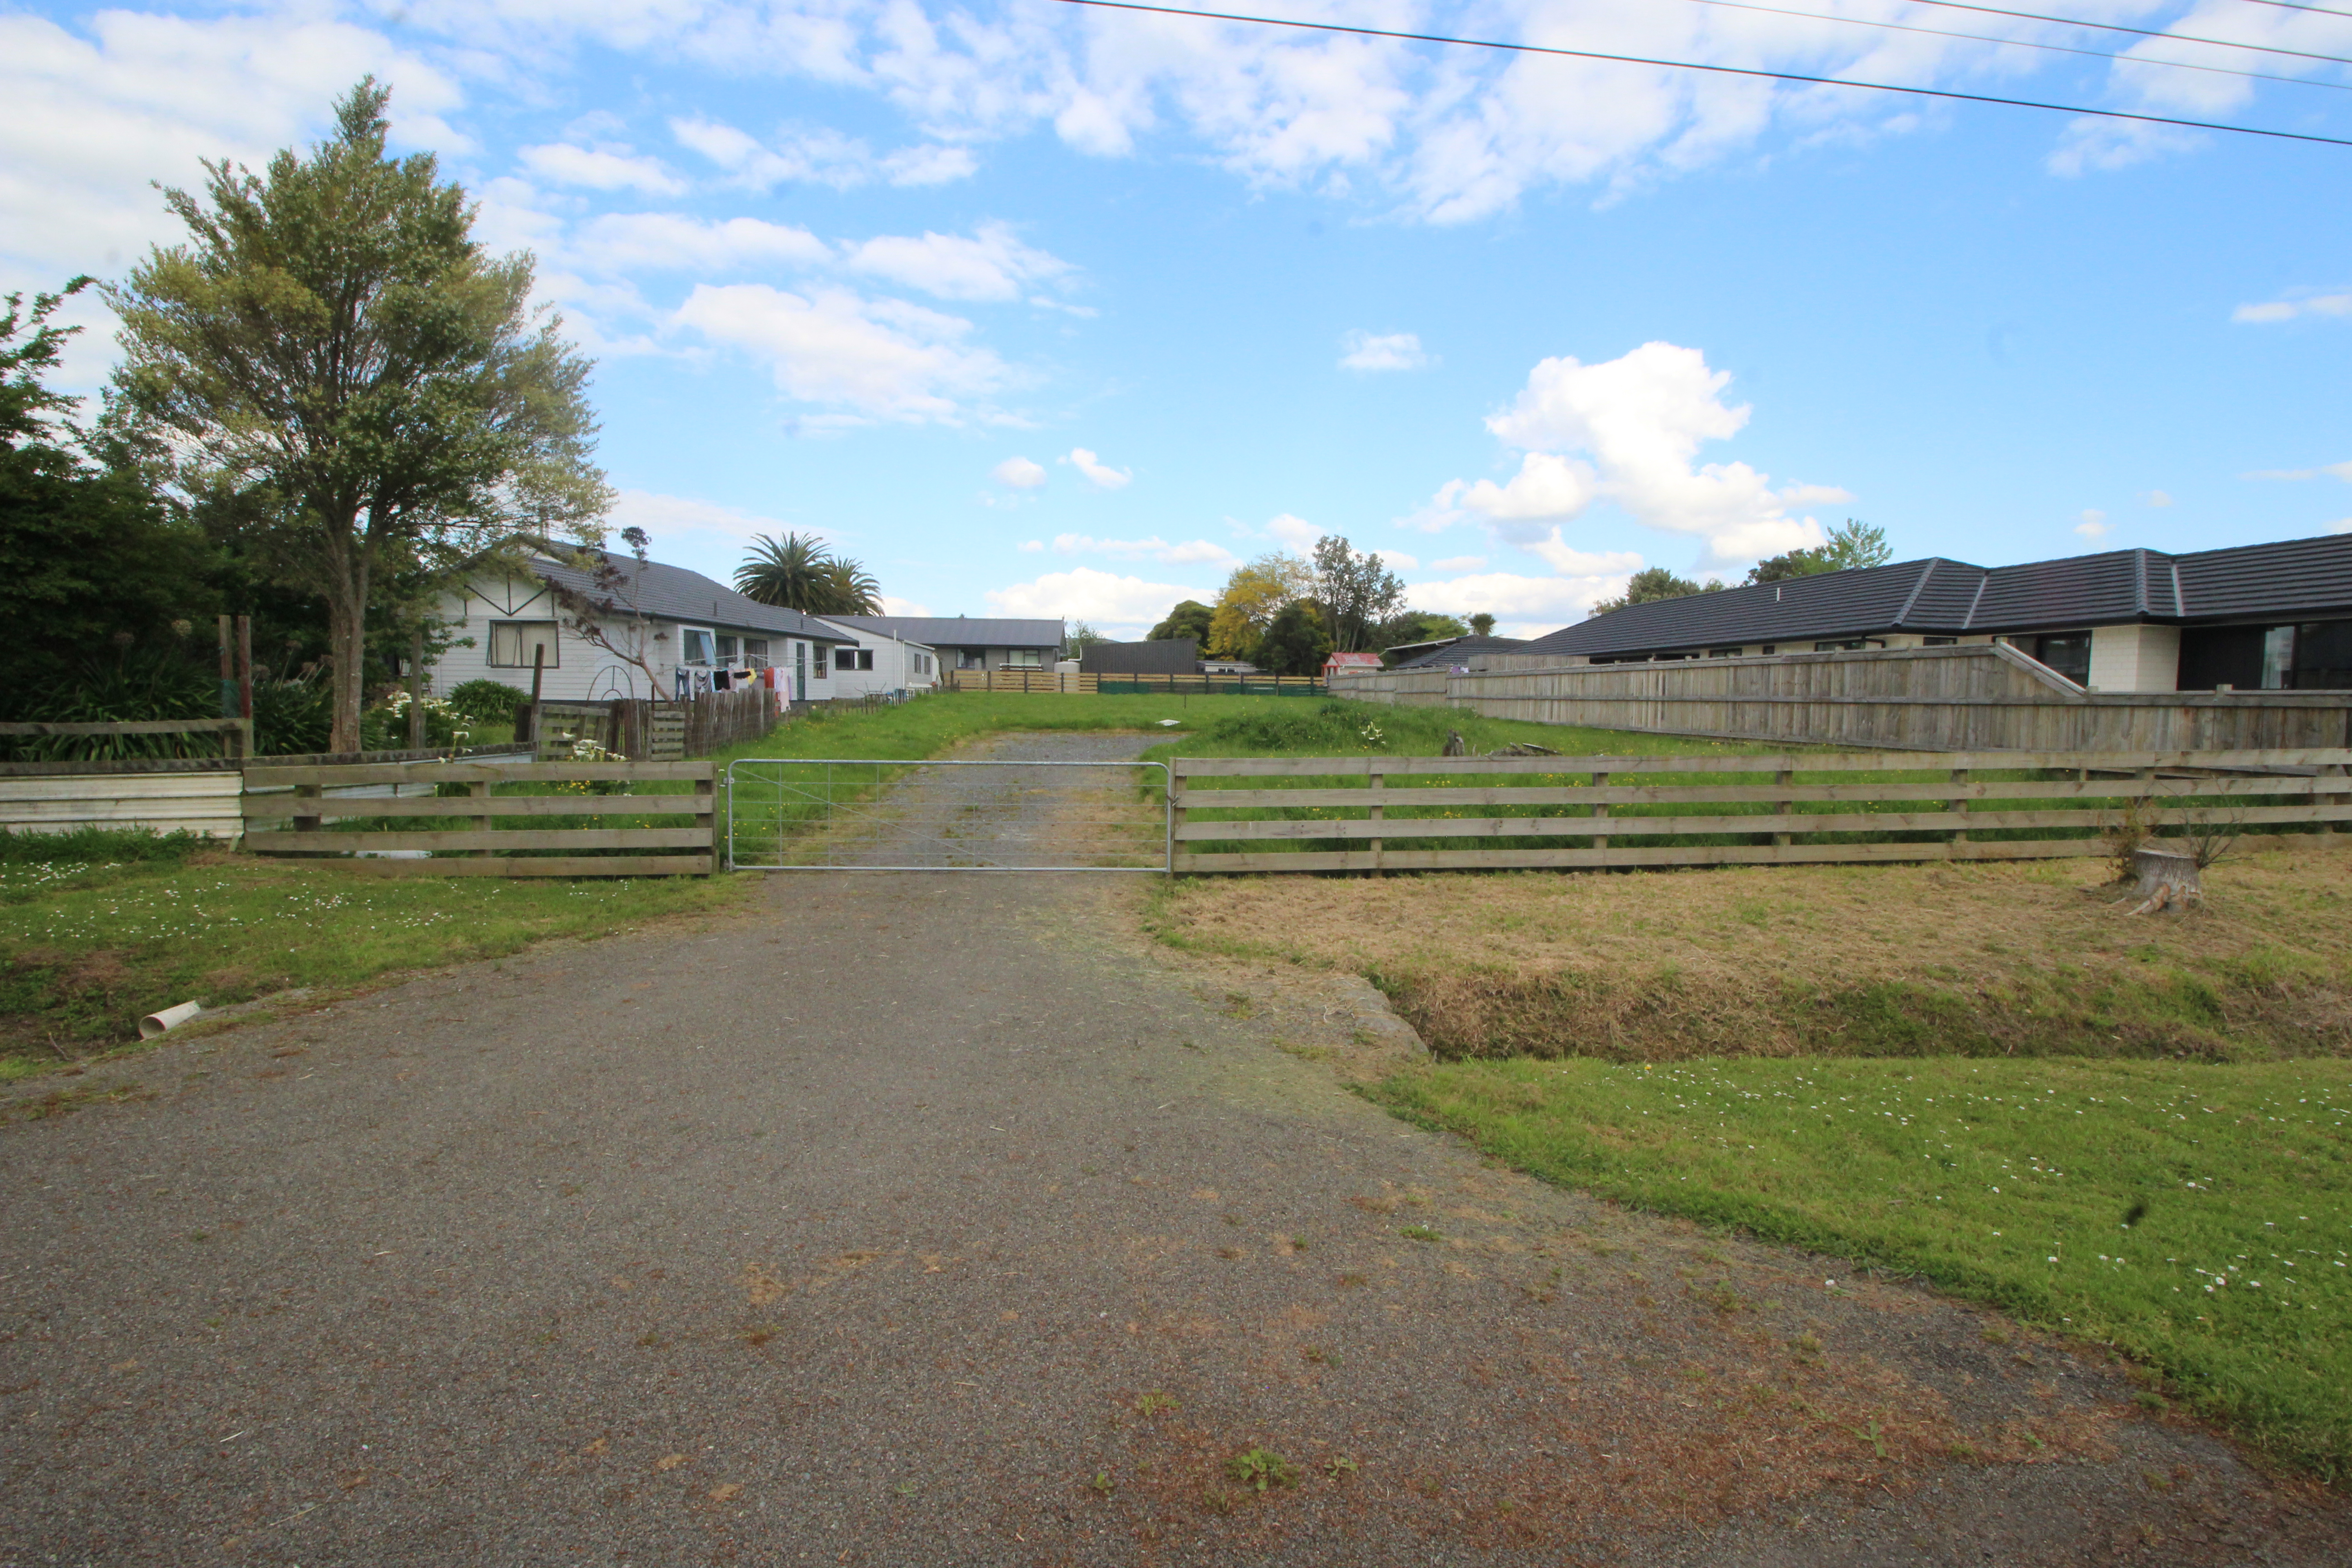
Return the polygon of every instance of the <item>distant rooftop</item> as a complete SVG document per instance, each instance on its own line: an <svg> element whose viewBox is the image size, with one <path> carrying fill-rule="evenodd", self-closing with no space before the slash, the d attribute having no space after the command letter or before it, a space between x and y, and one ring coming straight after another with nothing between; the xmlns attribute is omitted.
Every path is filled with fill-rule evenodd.
<svg viewBox="0 0 2352 1568"><path fill-rule="evenodd" d="M973 647L1060 648L1064 636L1064 623L1056 619L1030 619L879 616L832 616L824 618L836 626L938 647Z"/></svg>

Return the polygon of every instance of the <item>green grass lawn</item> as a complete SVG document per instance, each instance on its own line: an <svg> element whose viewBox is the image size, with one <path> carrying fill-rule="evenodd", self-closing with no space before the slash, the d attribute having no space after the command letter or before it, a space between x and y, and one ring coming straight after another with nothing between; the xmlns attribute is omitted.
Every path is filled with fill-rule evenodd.
<svg viewBox="0 0 2352 1568"><path fill-rule="evenodd" d="M2352 1064L2340 1059L2231 1063L1945 1059L1724 1059L1652 1064L1517 1059L1436 1064L1391 1077L1366 1092L1409 1120L1464 1134L1488 1154L1549 1181L1921 1278L2063 1334L2114 1346L2159 1373L2179 1400L2227 1424L2274 1458L2339 1482L2352 1467Z"/></svg>
<svg viewBox="0 0 2352 1568"><path fill-rule="evenodd" d="M26 1077L84 1054L134 1041L139 1016L194 997L215 1008L294 987L349 988L396 972L507 955L543 938L603 936L651 919L728 907L750 890L749 879L534 879L373 878L330 864L236 856L195 840L88 832L70 836L0 835L0 1079Z"/></svg>

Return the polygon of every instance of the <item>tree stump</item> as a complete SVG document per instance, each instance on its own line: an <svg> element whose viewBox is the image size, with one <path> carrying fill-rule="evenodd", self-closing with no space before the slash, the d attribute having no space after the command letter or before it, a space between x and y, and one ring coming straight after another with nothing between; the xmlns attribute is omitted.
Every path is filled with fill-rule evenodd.
<svg viewBox="0 0 2352 1568"><path fill-rule="evenodd" d="M1467 755L1467 743L1458 731L1449 730L1441 755L1448 757L1459 757Z"/></svg>
<svg viewBox="0 0 2352 1568"><path fill-rule="evenodd" d="M2131 896L2141 900L2126 913L2144 916L2169 909L2177 912L2202 901L2201 879L2194 856L2175 851L2142 847L2133 852L2133 867L2139 879Z"/></svg>

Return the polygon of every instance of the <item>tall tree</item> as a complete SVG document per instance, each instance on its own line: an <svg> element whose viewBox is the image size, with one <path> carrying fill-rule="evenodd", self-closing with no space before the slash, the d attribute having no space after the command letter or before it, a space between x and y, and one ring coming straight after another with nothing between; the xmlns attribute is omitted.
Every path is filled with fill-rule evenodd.
<svg viewBox="0 0 2352 1568"><path fill-rule="evenodd" d="M1401 580L1386 570L1379 555L1358 552L1343 536L1323 536L1313 550L1315 595L1323 607L1337 649L1360 652L1371 644L1375 628L1402 608L1404 589Z"/></svg>
<svg viewBox="0 0 2352 1568"><path fill-rule="evenodd" d="M1216 657L1255 659L1258 644L1280 611L1293 600L1311 593L1313 584L1312 566L1295 555L1275 551L1234 569L1213 611L1208 652Z"/></svg>
<svg viewBox="0 0 2352 1568"><path fill-rule="evenodd" d="M1748 584L1767 584L1806 575L1882 565L1892 560L1894 552L1883 528L1849 519L1828 532L1823 545L1810 549L1798 549L1764 560L1750 569L1745 581Z"/></svg>
<svg viewBox="0 0 2352 1568"><path fill-rule="evenodd" d="M1679 577L1665 567L1651 567L1633 574L1623 595L1614 599L1596 602L1589 614L1597 616L1636 605L1722 590L1725 585L1718 580L1710 579L1705 585Z"/></svg>
<svg viewBox="0 0 2352 1568"><path fill-rule="evenodd" d="M1468 623L1472 635L1484 637L1492 636L1497 618L1490 613L1480 612L1468 616Z"/></svg>
<svg viewBox="0 0 2352 1568"><path fill-rule="evenodd" d="M1320 610L1313 602L1303 598L1291 601L1279 611L1255 649L1254 661L1261 668L1277 675L1313 675L1318 673L1332 649L1332 640Z"/></svg>
<svg viewBox="0 0 2352 1568"><path fill-rule="evenodd" d="M155 250L105 296L119 316L125 359L115 377L124 405L168 444L177 481L191 494L249 495L259 558L275 576L318 593L326 604L334 701L331 746L358 749L366 620L377 575L455 565L520 530L596 539L611 492L591 458L596 427L583 394L592 364L560 338L561 318L530 306L535 263L528 252L493 258L470 235L477 210L457 184L442 182L433 155L385 156L387 89L366 78L336 105L336 131L305 157L281 151L261 176L226 161L206 163L204 192L165 191L165 202L190 231L188 244Z"/></svg>
<svg viewBox="0 0 2352 1568"><path fill-rule="evenodd" d="M789 532L780 536L755 536L751 554L733 574L737 590L756 601L814 615L861 615L880 613L879 583L857 562L833 553L817 536Z"/></svg>
<svg viewBox="0 0 2352 1568"><path fill-rule="evenodd" d="M1196 600L1187 599L1177 603L1163 620L1151 628L1148 635L1149 640L1191 638L1204 651L1211 642L1213 613L1211 607Z"/></svg>
<svg viewBox="0 0 2352 1568"><path fill-rule="evenodd" d="M183 511L158 498L126 452L73 423L79 400L48 387L65 342L79 329L57 325L53 314L89 280L78 278L58 294L7 295L0 313L0 621L10 628L0 643L0 713L27 719L64 697L64 688L100 666L119 668L127 653L119 637L177 654L178 631L216 608L217 560L204 533Z"/></svg>

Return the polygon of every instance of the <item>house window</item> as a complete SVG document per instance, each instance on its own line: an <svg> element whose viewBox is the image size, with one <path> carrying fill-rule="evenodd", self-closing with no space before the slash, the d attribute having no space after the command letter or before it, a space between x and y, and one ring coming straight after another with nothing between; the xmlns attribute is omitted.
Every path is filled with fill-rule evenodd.
<svg viewBox="0 0 2352 1568"><path fill-rule="evenodd" d="M1766 644L1759 648L1759 655L1769 656L1777 654L1777 645Z"/></svg>
<svg viewBox="0 0 2352 1568"><path fill-rule="evenodd" d="M2297 689L2352 689L2352 619L2305 624L2295 629L2293 686Z"/></svg>
<svg viewBox="0 0 2352 1568"><path fill-rule="evenodd" d="M1922 647L1936 647L1957 646L1958 639L1955 637L1940 637L1930 636L1922 637Z"/></svg>
<svg viewBox="0 0 2352 1568"><path fill-rule="evenodd" d="M2079 685L2086 685L2090 669L2092 635L2087 630L2042 635L2034 640L2033 656L2054 672Z"/></svg>
<svg viewBox="0 0 2352 1568"><path fill-rule="evenodd" d="M970 649L957 649L957 666L958 669L973 670L984 668L984 658L982 650Z"/></svg>
<svg viewBox="0 0 2352 1568"><path fill-rule="evenodd" d="M874 667L874 649L863 648L844 647L834 650L835 668L845 671L862 670L870 671Z"/></svg>
<svg viewBox="0 0 2352 1568"><path fill-rule="evenodd" d="M1744 651L1740 647L1708 649L1708 658L1734 658L1740 657Z"/></svg>
<svg viewBox="0 0 2352 1568"><path fill-rule="evenodd" d="M811 644L813 664L811 673L813 678L821 679L828 677L828 645L821 643Z"/></svg>
<svg viewBox="0 0 2352 1568"><path fill-rule="evenodd" d="M1004 661L1004 667L1012 668L1038 668L1042 667L1042 658L1040 650L1034 648L1016 648L1008 650Z"/></svg>
<svg viewBox="0 0 2352 1568"><path fill-rule="evenodd" d="M532 668L539 660L538 649L544 649L543 667L551 668L560 666L560 641L554 621L494 621L490 623L489 664L495 668Z"/></svg>
<svg viewBox="0 0 2352 1568"><path fill-rule="evenodd" d="M709 666L714 662L714 634L707 628L680 627L680 662L690 665Z"/></svg>
<svg viewBox="0 0 2352 1568"><path fill-rule="evenodd" d="M764 638L745 638L743 644L743 658L747 663L756 668L765 668L769 660L769 640Z"/></svg>
<svg viewBox="0 0 2352 1568"><path fill-rule="evenodd" d="M934 665L932 656L921 653L912 654L915 674L927 677L934 674Z"/></svg>
<svg viewBox="0 0 2352 1568"><path fill-rule="evenodd" d="M735 664L739 656L740 639L735 634L718 634L715 638L717 657L717 661L730 666Z"/></svg>
<svg viewBox="0 0 2352 1568"><path fill-rule="evenodd" d="M1815 651L1844 651L1860 650L1865 646L1862 638L1818 641L1813 646Z"/></svg>

